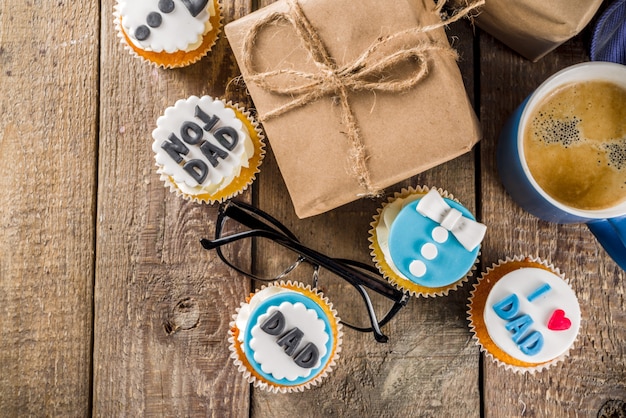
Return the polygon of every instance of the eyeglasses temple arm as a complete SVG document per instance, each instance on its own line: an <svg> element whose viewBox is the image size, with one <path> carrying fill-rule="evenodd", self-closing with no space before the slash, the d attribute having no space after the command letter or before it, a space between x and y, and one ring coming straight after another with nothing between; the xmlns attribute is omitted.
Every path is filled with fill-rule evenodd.
<svg viewBox="0 0 626 418"><path fill-rule="evenodd" d="M409 298L409 294L405 294L406 298L398 302L395 302L391 310L386 314L384 318L378 321L378 326L381 327L387 324L396 314L401 308L405 306ZM348 323L343 323L348 327L357 331L362 332L374 332L374 328L370 327L359 327L352 325Z"/></svg>
<svg viewBox="0 0 626 418"><path fill-rule="evenodd" d="M388 337L382 333L377 319L376 314L370 299L363 287L357 284L356 288L361 295L365 303L368 313L372 327L372 331L377 342L384 343L388 342Z"/></svg>
<svg viewBox="0 0 626 418"><path fill-rule="evenodd" d="M246 203L237 201L229 201L220 207L223 216L230 217L254 230L248 231L249 235L234 234L236 240L250 236L264 236L274 240L278 243L299 253L309 260L326 268L345 278L355 286L361 283L372 290L395 301L402 301L405 294L392 286L387 282L377 281L348 267L343 263L337 263L333 259L315 251L301 244L297 238L283 225L270 215ZM247 211L261 216L270 222L282 232L279 232L248 213ZM212 242L219 245L208 247L203 243L206 249L211 249L223 244L218 244L222 238L218 238Z"/></svg>
<svg viewBox="0 0 626 418"><path fill-rule="evenodd" d="M318 264L328 270L342 277L355 286L362 285L394 301L399 302L405 298L405 293L397 289L387 282L378 281L352 268L344 263L338 262L333 259L307 247L297 242L286 240L283 238L277 242L299 253L312 262Z"/></svg>
<svg viewBox="0 0 626 418"><path fill-rule="evenodd" d="M256 237L260 236L269 238L274 239L282 237L279 233L272 232L272 231L256 229L252 229L227 236L225 236L212 240L206 239L204 238L199 241L205 250L212 250L224 245L243 239L251 237Z"/></svg>
<svg viewBox="0 0 626 418"><path fill-rule="evenodd" d="M294 241L299 242L299 241L291 231L281 223L270 215L264 212L259 209L241 202L235 201L228 201L221 209L222 213L226 216L252 229L259 230L264 230L270 232L277 232L275 228ZM262 221L250 215L247 211L254 213L272 224L272 227Z"/></svg>
<svg viewBox="0 0 626 418"><path fill-rule="evenodd" d="M388 341L388 337L382 333L376 314L368 294L363 287L363 285L382 295L389 298L395 302L393 313L394 314L403 306L407 303L409 295L394 288L388 283L379 282L342 263L340 263L299 243L286 240L282 240L277 243L279 243L296 251L309 260L337 274L353 285L361 295L364 301L372 327L371 331L373 332L376 341L383 343ZM387 321L394 315L389 314L382 320Z"/></svg>
<svg viewBox="0 0 626 418"><path fill-rule="evenodd" d="M218 238L214 240L202 239L200 242L205 249L211 250L223 245L231 243L238 240L257 236L266 237L273 240L279 244L291 249L295 251L314 263L318 264L344 278L355 286L363 285L376 292L395 301L400 301L405 297L404 293L396 289L387 283L376 281L369 277L353 269L303 245L275 231L262 229L254 229Z"/></svg>

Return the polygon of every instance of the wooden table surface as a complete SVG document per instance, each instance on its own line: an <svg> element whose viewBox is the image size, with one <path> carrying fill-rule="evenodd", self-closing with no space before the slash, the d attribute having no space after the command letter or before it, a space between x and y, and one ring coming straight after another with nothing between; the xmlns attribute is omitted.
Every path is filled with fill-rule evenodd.
<svg viewBox="0 0 626 418"><path fill-rule="evenodd" d="M379 344L369 335L346 330L341 358L332 374L317 387L304 393L275 395L250 388L229 359L227 335L232 313L255 286L199 247L198 239L213 235L217 207L187 202L166 190L155 171L150 134L160 113L178 99L204 94L231 99L252 106L243 89L225 87L239 72L224 34L207 57L183 70L160 70L134 59L119 43L112 19L114 0L96 2L4 0L0 4L0 282L0 416L198 417L421 416L455 417L564 416L593 417L611 405L625 416L626 386L626 276L604 252L584 225L549 225L522 211L506 194L497 176L494 158L497 136L507 116L545 77L566 66L588 60L588 29L537 63L531 63L465 21L455 23L448 32L461 56L459 65L484 130L484 139L469 153L387 189L388 196L402 187L422 184L444 188L466 204L489 229L483 244L480 271L507 255L536 255L555 264L569 277L579 297L584 321L578 340L567 361L537 375L518 375L502 369L481 355L471 336L465 314L470 284L444 298L414 299L384 331L391 337L388 344ZM367 226L383 199L358 201L313 218L297 219L270 148L255 186L242 197L280 218L309 246L334 256L369 261ZM224 0L224 24L234 20L272 0ZM264 263L268 254L242 254Z"/></svg>

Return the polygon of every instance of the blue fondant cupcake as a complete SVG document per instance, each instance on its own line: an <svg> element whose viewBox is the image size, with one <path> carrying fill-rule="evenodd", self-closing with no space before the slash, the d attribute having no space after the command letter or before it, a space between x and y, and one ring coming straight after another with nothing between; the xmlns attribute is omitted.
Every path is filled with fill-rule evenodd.
<svg viewBox="0 0 626 418"><path fill-rule="evenodd" d="M398 193L379 209L371 225L370 240L373 259L382 274L392 283L401 289L420 296L436 296L445 295L465 281L475 268L486 226L476 221L473 215L447 192L433 188L420 187L405 189Z"/></svg>
<svg viewBox="0 0 626 418"><path fill-rule="evenodd" d="M334 366L340 350L342 336L341 325L331 304L321 293L302 284L290 282L278 282L263 288L250 296L246 302L242 303L231 323L230 342L231 358L250 383L265 390L282 393L300 391L315 385L328 374Z"/></svg>

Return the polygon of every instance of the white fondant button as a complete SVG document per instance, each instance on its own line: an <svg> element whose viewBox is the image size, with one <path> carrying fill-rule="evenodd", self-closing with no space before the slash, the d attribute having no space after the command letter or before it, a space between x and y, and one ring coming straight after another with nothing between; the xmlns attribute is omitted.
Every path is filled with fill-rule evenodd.
<svg viewBox="0 0 626 418"><path fill-rule="evenodd" d="M426 274L427 269L425 263L419 260L415 260L411 262L409 266L409 270L413 276L417 277L421 277L425 274Z"/></svg>
<svg viewBox="0 0 626 418"><path fill-rule="evenodd" d="M440 226L438 226L433 229L432 233L432 237L435 241L439 243L443 243L447 241L449 234L448 230Z"/></svg>
<svg viewBox="0 0 626 418"><path fill-rule="evenodd" d="M431 260L437 257L438 252L437 248L434 244L430 243L427 243L422 246L421 251L422 256L428 260Z"/></svg>

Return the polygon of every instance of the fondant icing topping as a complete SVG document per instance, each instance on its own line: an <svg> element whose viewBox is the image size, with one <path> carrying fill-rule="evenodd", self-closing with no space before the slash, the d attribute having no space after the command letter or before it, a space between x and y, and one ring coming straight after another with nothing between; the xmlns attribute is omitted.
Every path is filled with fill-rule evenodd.
<svg viewBox="0 0 626 418"><path fill-rule="evenodd" d="M182 192L191 195L206 193L213 194L229 185L241 172L242 167L248 167L248 162L254 153L254 146L248 132L233 110L225 106L221 100L215 100L208 96L198 97L192 95L189 99L177 101L175 105L166 109L163 116L158 118L157 127L152 134L154 141L152 146L160 173L171 176Z"/></svg>
<svg viewBox="0 0 626 418"><path fill-rule="evenodd" d="M576 338L580 324L580 310L577 298L570 286L556 274L540 268L522 268L508 273L495 283L487 298L484 314L484 319L489 336L500 349L515 358L528 363L541 363L550 361L566 353Z"/></svg>
<svg viewBox="0 0 626 418"><path fill-rule="evenodd" d="M427 195L411 195L404 199L397 199L384 206L376 230L379 245L390 268L400 277L422 286L433 288L447 286L461 279L470 271L476 260L480 248L478 244L469 252L454 235L438 222L418 212L417 208ZM455 214L460 213L460 217L467 220L467 224L475 222L472 214L456 201L441 198L449 212ZM444 206L439 202L439 208ZM433 189L437 195L441 196Z"/></svg>
<svg viewBox="0 0 626 418"><path fill-rule="evenodd" d="M254 353L254 360L258 362L263 372L271 374L275 379L286 379L290 381L308 377L314 369L320 366L320 359L326 355L326 344L329 338L325 324L313 309L308 309L301 303L282 302L279 306L270 306L266 312L258 317L258 321L251 331L252 337L249 344Z"/></svg>
<svg viewBox="0 0 626 418"><path fill-rule="evenodd" d="M172 53L180 50L185 51L193 50L200 45L203 35L213 28L209 20L211 15L215 15L214 2L205 0L119 0L118 8L123 28L131 41L137 47L147 51Z"/></svg>
<svg viewBox="0 0 626 418"><path fill-rule="evenodd" d="M561 309L556 309L551 316L549 320L547 325L550 330L557 331L568 330L571 326L571 320L565 316L565 312Z"/></svg>
<svg viewBox="0 0 626 418"><path fill-rule="evenodd" d="M478 222L472 217L464 216L461 211L449 205L436 189L431 189L418 203L416 209L421 214L440 224L446 230L450 231L461 244L469 251L474 250L482 241L486 231L486 226Z"/></svg>

